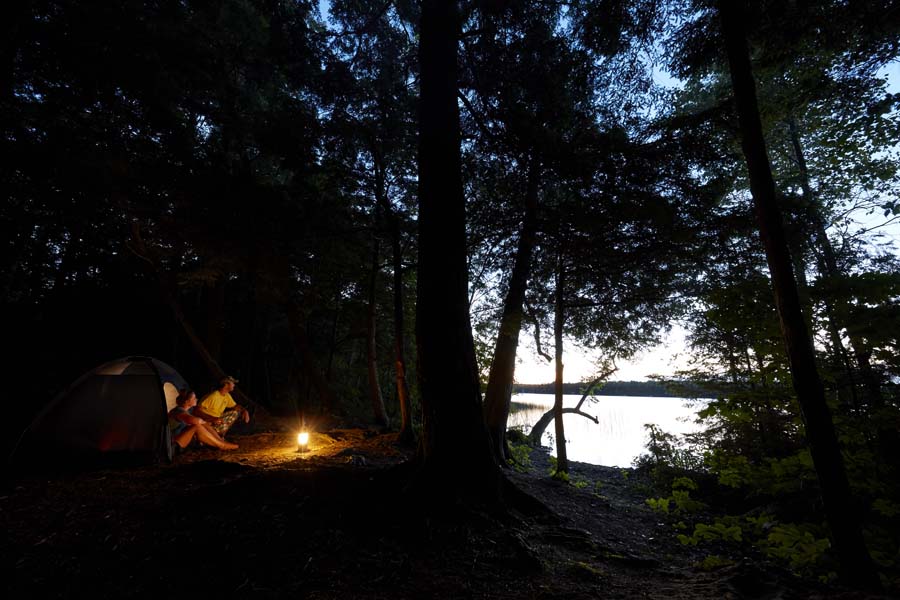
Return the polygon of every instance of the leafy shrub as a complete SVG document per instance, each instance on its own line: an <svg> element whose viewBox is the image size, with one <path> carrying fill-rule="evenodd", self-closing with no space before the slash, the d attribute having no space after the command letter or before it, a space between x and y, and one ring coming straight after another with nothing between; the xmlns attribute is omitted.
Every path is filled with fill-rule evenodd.
<svg viewBox="0 0 900 600"><path fill-rule="evenodd" d="M531 455L532 447L526 444L511 444L509 446L511 457L509 461L510 465L518 472L526 472L532 466Z"/></svg>
<svg viewBox="0 0 900 600"><path fill-rule="evenodd" d="M727 518L723 520L718 520L712 524L696 523L692 536L687 536L683 534L678 534L677 538L682 544L696 546L701 542L724 541L743 542L743 532L740 525L734 524L733 520Z"/></svg>
<svg viewBox="0 0 900 600"><path fill-rule="evenodd" d="M518 426L507 429L507 440L510 445L530 445L530 441L528 437L524 432L522 426Z"/></svg>
<svg viewBox="0 0 900 600"><path fill-rule="evenodd" d="M664 431L655 424L645 424L644 427L647 432L648 438L646 445L648 452L637 457L634 461L634 466L638 468L653 468L667 467L679 470L702 470L704 466L703 456L698 451L694 444L689 443L687 437L680 437Z"/></svg>
<svg viewBox="0 0 900 600"><path fill-rule="evenodd" d="M736 564L733 560L716 555L709 555L696 565L701 569L705 571L709 571L726 566Z"/></svg>
<svg viewBox="0 0 900 600"><path fill-rule="evenodd" d="M644 501L650 506L653 511L665 514L669 514L670 498L649 498Z"/></svg>
<svg viewBox="0 0 900 600"><path fill-rule="evenodd" d="M831 544L827 538L815 537L811 526L805 525L782 524L774 526L762 544L763 549L767 555L777 558L789 563L794 570L805 573L818 564Z"/></svg>
<svg viewBox="0 0 900 600"><path fill-rule="evenodd" d="M705 504L690 497L690 490L698 490L696 482L686 477L678 477L671 484L672 491L670 496L658 498L649 498L645 501L653 511L668 514L674 503L674 508L671 512L680 513L686 513L695 512L706 507Z"/></svg>

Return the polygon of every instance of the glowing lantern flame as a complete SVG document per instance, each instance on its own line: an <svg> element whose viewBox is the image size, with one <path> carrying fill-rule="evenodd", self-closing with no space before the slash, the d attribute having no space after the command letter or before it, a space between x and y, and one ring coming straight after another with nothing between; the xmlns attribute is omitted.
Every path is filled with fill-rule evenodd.
<svg viewBox="0 0 900 600"><path fill-rule="evenodd" d="M297 451L303 453L307 452L308 448L309 437L309 433L304 431L299 433L297 437L298 446Z"/></svg>

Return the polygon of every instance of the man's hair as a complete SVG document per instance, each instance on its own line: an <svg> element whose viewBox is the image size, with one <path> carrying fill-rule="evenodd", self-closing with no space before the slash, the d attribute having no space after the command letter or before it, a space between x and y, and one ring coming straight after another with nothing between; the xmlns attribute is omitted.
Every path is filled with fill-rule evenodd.
<svg viewBox="0 0 900 600"><path fill-rule="evenodd" d="M218 384L217 389L221 389L223 387L228 383L237 384L238 380L231 376L225 376L219 380Z"/></svg>

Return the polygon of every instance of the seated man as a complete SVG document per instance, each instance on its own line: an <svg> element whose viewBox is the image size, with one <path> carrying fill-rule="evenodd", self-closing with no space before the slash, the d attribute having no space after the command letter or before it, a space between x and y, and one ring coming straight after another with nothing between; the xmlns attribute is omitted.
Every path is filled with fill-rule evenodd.
<svg viewBox="0 0 900 600"><path fill-rule="evenodd" d="M235 402L231 395L238 380L230 376L226 376L219 381L218 389L205 396L201 402L194 410L194 415L209 422L215 431L224 438L226 433L239 417L243 417L244 423L249 423L250 417L249 413L246 409Z"/></svg>

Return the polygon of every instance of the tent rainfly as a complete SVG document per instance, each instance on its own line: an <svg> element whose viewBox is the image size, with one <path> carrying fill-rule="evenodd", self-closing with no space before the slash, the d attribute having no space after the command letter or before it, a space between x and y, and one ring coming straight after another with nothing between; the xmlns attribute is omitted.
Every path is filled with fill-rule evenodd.
<svg viewBox="0 0 900 600"><path fill-rule="evenodd" d="M52 465L78 466L120 464L143 464L172 461L173 452L166 414L173 407L179 390L188 386L174 368L154 358L142 356L130 356L105 363L84 374L48 404L23 433L11 457L14 464L46 463Z"/></svg>

